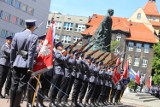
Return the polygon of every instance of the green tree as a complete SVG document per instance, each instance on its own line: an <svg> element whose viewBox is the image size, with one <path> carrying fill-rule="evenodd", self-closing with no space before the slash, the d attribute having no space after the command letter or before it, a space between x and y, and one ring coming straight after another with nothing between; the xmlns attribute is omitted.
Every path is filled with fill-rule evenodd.
<svg viewBox="0 0 160 107"><path fill-rule="evenodd" d="M154 53L154 57L152 62L152 66L155 72L153 78L154 84L156 85L160 84L160 41L159 43L154 45L153 47Z"/></svg>

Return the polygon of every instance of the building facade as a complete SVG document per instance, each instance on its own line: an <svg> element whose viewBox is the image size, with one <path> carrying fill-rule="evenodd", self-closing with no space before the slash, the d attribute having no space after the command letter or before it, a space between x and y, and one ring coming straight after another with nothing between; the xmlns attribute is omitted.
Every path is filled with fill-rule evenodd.
<svg viewBox="0 0 160 107"><path fill-rule="evenodd" d="M147 19L149 18L141 18L141 21L137 20L137 12L138 14L141 10L142 12L141 17L142 15L142 17L146 15L143 11L142 9L138 9L130 18L114 17L112 17L112 22L113 20L112 27L112 41L119 41L119 43L118 48L113 51L112 53L116 54L115 55L119 53L126 53L121 55L122 62L121 67L123 68L124 65L126 60L128 59L129 61L129 68L134 70L136 72L140 71L140 73L145 74L146 74L146 83L147 81L149 75L150 77L152 70L152 61L154 53L153 50L152 46L157 43L159 42L159 38L157 36L157 32L154 26L152 25L150 20ZM89 42L90 38L95 38L97 30L100 25L100 24L104 17L103 15L95 14L93 14L93 15L89 20L87 24L86 23L87 29L81 34L86 38L85 42ZM150 0L146 3L155 3L155 1ZM135 21L134 18L134 17L136 17ZM146 5L145 8L146 10Z"/></svg>
<svg viewBox="0 0 160 107"><path fill-rule="evenodd" d="M12 36L17 32L23 31L25 28L25 20L28 19L33 19L37 20L37 22L36 24L38 25L43 22L42 26L39 27L35 32L35 34L39 35L43 35L44 34L46 30L46 26L49 12L50 6L50 4L51 0L0 0L0 47L4 42L4 38L8 36Z"/></svg>
<svg viewBox="0 0 160 107"><path fill-rule="evenodd" d="M88 22L88 17L78 16L69 15L65 15L60 13L57 13L53 12L55 13L50 13L48 18L47 29L50 26L52 18L54 18L55 25L56 29L56 33L54 38L55 40L55 42L62 41L64 45L67 45L65 46L72 44L76 42L81 38L82 38L81 32L83 32L86 28L85 24ZM77 46L78 47L76 48L81 47L82 43L81 41Z"/></svg>

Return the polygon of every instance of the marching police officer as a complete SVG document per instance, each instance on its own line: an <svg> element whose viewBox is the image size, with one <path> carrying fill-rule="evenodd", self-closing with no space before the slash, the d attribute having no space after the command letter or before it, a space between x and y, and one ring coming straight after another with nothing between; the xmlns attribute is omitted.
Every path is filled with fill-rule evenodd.
<svg viewBox="0 0 160 107"><path fill-rule="evenodd" d="M22 95L24 91L27 86L27 82L28 82L31 76L32 71L33 67L34 59L36 51L36 46L38 38L38 36L34 35L33 32L35 30L36 24L35 26L36 20L26 20L26 26L27 28L23 31L15 34L15 35L12 42L11 47L11 68L13 69L12 78L12 83L10 97L10 107L20 107L20 103L22 98Z"/></svg>
<svg viewBox="0 0 160 107"><path fill-rule="evenodd" d="M2 89L4 84L6 80L7 74L9 74L10 66L10 57L11 47L12 37L10 36L8 37L6 37L6 43L2 46L1 50L0 65L0 98L4 98L4 97L1 92L2 92ZM9 93L9 90L5 90L8 91Z"/></svg>
<svg viewBox="0 0 160 107"><path fill-rule="evenodd" d="M61 82L64 75L65 68L64 65L65 61L69 60L70 57L68 53L64 50L63 45L61 42L58 42L55 47L56 47L55 53L54 70L55 73L53 77L53 82L54 86L52 86L50 96L50 102L49 107L53 107L57 106L57 103L56 105L55 100L57 96L58 92L60 88Z"/></svg>

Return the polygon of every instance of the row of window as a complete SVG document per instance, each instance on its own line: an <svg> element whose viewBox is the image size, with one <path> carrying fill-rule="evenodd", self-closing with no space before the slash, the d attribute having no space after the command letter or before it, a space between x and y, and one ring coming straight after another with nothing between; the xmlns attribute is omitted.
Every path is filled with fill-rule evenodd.
<svg viewBox="0 0 160 107"><path fill-rule="evenodd" d="M0 37L5 38L8 36L14 36L15 33L2 29L0 33Z"/></svg>
<svg viewBox="0 0 160 107"><path fill-rule="evenodd" d="M72 40L72 36L66 35L62 35L61 40L64 44L70 44ZM60 41L60 35L58 34L57 33L54 37L54 39L56 42ZM73 36L73 43L77 42L80 38L81 39L79 36ZM82 44L82 42L81 42L78 44Z"/></svg>
<svg viewBox="0 0 160 107"><path fill-rule="evenodd" d="M2 1L10 5L14 6L14 7L23 11L31 15L35 14L34 13L34 8L31 7L26 4L25 4L18 0L0 0L1 1ZM32 0L34 1L36 0Z"/></svg>
<svg viewBox="0 0 160 107"><path fill-rule="evenodd" d="M5 21L18 25L22 27L26 26L25 25L25 21L23 19L19 18L16 16L10 14L2 10L0 10L0 19L3 19Z"/></svg>
<svg viewBox="0 0 160 107"><path fill-rule="evenodd" d="M145 68L147 68L148 64L148 60L146 59L142 59L142 63L141 66ZM135 58L134 61L133 66L139 66L140 64L140 58ZM133 64L132 63L132 58L131 57L127 58L129 59L129 65Z"/></svg>
<svg viewBox="0 0 160 107"><path fill-rule="evenodd" d="M75 26L75 30L74 27L74 23L68 22L64 22L64 25L62 25L62 22L58 21L56 21L55 24L56 29L60 30L63 29L67 31L71 31L74 30L76 32L83 32L86 28L87 27L83 24L77 24L76 22ZM51 23L51 21L48 21L48 25L52 24ZM63 27L62 28L62 26L63 26Z"/></svg>
<svg viewBox="0 0 160 107"><path fill-rule="evenodd" d="M134 47L134 42L128 42L128 51L133 51ZM142 48L142 43L136 43L136 52L141 52ZM149 53L150 45L148 44L144 44L144 53Z"/></svg>

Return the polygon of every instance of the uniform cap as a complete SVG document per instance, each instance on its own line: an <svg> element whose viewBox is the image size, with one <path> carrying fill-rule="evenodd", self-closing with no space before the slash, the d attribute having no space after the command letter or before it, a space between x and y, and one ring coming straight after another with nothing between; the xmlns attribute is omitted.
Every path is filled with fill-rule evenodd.
<svg viewBox="0 0 160 107"><path fill-rule="evenodd" d="M8 40L12 40L12 36L9 36L5 38Z"/></svg>
<svg viewBox="0 0 160 107"><path fill-rule="evenodd" d="M92 59L90 58L92 57L88 56L84 59Z"/></svg>
<svg viewBox="0 0 160 107"><path fill-rule="evenodd" d="M75 54L77 51L78 50L75 50L71 53Z"/></svg>
<svg viewBox="0 0 160 107"><path fill-rule="evenodd" d="M58 42L55 46L56 48L60 46L62 46L63 48L63 46L62 42Z"/></svg>
<svg viewBox="0 0 160 107"><path fill-rule="evenodd" d="M46 35L42 35L44 36L40 36L38 39L45 40Z"/></svg>
<svg viewBox="0 0 160 107"><path fill-rule="evenodd" d="M69 49L71 45L67 45L69 46L65 47L65 50L68 50Z"/></svg>
<svg viewBox="0 0 160 107"><path fill-rule="evenodd" d="M29 19L31 20L25 20L26 26L35 26L36 24L36 20Z"/></svg>

